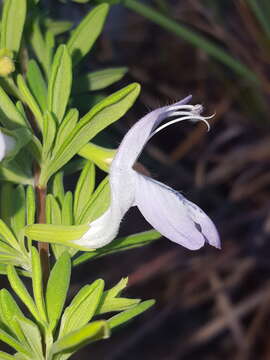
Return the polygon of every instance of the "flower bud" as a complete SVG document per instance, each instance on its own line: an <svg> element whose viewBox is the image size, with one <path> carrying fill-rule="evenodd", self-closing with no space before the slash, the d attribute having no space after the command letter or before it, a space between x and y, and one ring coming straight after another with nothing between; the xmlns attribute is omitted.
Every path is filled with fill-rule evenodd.
<svg viewBox="0 0 270 360"><path fill-rule="evenodd" d="M7 49L1 49L0 52L0 75L1 77L5 77L9 75L13 72L15 71L15 66L12 57L12 52Z"/></svg>

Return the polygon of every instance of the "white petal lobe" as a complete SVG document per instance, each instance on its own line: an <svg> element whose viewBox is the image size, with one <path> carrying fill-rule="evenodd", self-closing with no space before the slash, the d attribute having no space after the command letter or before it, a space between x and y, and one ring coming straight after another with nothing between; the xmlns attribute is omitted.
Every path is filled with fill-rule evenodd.
<svg viewBox="0 0 270 360"><path fill-rule="evenodd" d="M135 202L141 212L147 221L157 230L163 235L169 239L191 250L196 250L202 247L206 241L212 245L217 246L216 234L217 234L215 227L206 214L194 204L185 199L183 196L165 185L135 172L137 180L136 185ZM192 205L196 206L196 210L192 209ZM205 229L206 233L203 232Z"/></svg>

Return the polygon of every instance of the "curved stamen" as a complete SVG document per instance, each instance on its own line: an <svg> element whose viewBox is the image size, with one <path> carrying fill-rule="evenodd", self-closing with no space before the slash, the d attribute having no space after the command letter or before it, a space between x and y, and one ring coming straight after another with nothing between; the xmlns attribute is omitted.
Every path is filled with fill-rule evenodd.
<svg viewBox="0 0 270 360"><path fill-rule="evenodd" d="M210 129L210 125L207 120L212 118L216 115L214 114L212 115L207 117L201 116L198 113L197 115L191 112L180 111L180 112L175 111L168 116L178 116L180 115L182 117L177 118L166 123L160 126L155 130L153 132L149 137L149 140L156 134L160 131L169 126L175 123L182 122L180 121L190 120L194 122L196 122L201 121L205 123L207 127L207 131L211 130Z"/></svg>

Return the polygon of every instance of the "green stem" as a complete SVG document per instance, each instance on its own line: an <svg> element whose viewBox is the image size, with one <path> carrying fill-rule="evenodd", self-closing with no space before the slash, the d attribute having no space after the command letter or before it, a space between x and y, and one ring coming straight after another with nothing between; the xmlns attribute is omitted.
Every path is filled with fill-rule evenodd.
<svg viewBox="0 0 270 360"><path fill-rule="evenodd" d="M166 16L160 13L156 10L151 7L140 2L135 0L123 0L122 3L128 8L134 11L167 30L182 38L191 44L203 50L208 54L214 58L218 60L229 67L236 73L242 76L248 80L253 82L259 84L259 80L255 73L246 66L230 55L224 50L219 46L210 41L202 35L198 33L193 30L189 30L186 26L180 24Z"/></svg>
<svg viewBox="0 0 270 360"><path fill-rule="evenodd" d="M40 255L43 278L44 290L46 287L49 276L50 269L49 264L49 244L44 242L38 242L38 247ZM42 224L46 223L45 209L46 197L46 188L42 188L38 187L36 189L38 201L38 210L39 208L38 217L38 223Z"/></svg>

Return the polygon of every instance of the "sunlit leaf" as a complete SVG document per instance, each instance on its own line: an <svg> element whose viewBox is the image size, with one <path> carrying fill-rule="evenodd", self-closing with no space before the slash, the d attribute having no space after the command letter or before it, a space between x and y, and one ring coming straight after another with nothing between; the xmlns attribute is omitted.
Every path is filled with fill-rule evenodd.
<svg viewBox="0 0 270 360"><path fill-rule="evenodd" d="M11 336L7 333L4 330L0 329L0 341L2 341L7 344L11 347L17 351L22 353L28 356L31 356L31 352L27 349L19 342L13 337Z"/></svg>
<svg viewBox="0 0 270 360"><path fill-rule="evenodd" d="M52 186L52 191L55 198L59 203L60 204L62 204L64 200L65 195L64 184L63 182L64 176L63 172L59 171L60 172L56 173L53 179Z"/></svg>
<svg viewBox="0 0 270 360"><path fill-rule="evenodd" d="M138 247L146 245L150 243L155 240L159 239L162 236L158 232L154 230L150 230L136 234L116 239L109 244L101 248L91 252L85 253L73 260L73 265L75 266L85 262L91 259L104 256L116 252L124 251Z"/></svg>
<svg viewBox="0 0 270 360"><path fill-rule="evenodd" d="M101 297L104 287L104 282L101 278L90 285L84 286L77 294L72 301L70 305L66 308L62 318L60 330L60 337L61 337L87 324L92 318L100 301Z"/></svg>
<svg viewBox="0 0 270 360"><path fill-rule="evenodd" d="M93 9L80 23L77 28L73 31L71 36L67 44L68 50L72 57L73 65L77 64L90 50L100 33L103 27L104 22L106 18L109 8L108 4L101 4Z"/></svg>
<svg viewBox="0 0 270 360"><path fill-rule="evenodd" d="M35 192L33 187L32 186L28 186L27 188L26 195L26 209L27 225L33 224L35 221L36 205Z"/></svg>
<svg viewBox="0 0 270 360"><path fill-rule="evenodd" d="M35 98L29 89L22 75L20 73L17 78L17 84L22 96L24 101L28 106L32 112L34 116L36 122L40 129L44 128L43 127L43 116L39 106Z"/></svg>
<svg viewBox="0 0 270 360"><path fill-rule="evenodd" d="M77 183L74 195L74 208L75 222L79 219L81 214L85 207L85 206L90 199L95 185L95 167L93 163L89 161L85 166L81 173L81 174Z"/></svg>
<svg viewBox="0 0 270 360"><path fill-rule="evenodd" d="M52 159L42 170L40 181L41 184L46 183L49 177L65 164L87 143L98 133L111 124L123 116L132 105L136 99L140 91L140 87L138 84L134 83L122 89L111 95L96 105L80 120L60 147L56 153L54 152Z"/></svg>
<svg viewBox="0 0 270 360"><path fill-rule="evenodd" d="M71 87L72 79L71 60L67 49L65 45L60 45L54 57L49 80L48 89L48 109L55 115L58 122L60 123L65 113L66 108L69 98Z"/></svg>
<svg viewBox="0 0 270 360"><path fill-rule="evenodd" d="M79 117L79 113L77 109L70 109L67 113L60 125L58 130L56 139L55 143L54 152L56 153L64 142L70 133L75 127Z"/></svg>
<svg viewBox="0 0 270 360"><path fill-rule="evenodd" d="M35 60L31 59L28 63L28 67L26 75L26 78L31 92L35 98L43 112L46 110L47 106L47 87L41 71L39 67L39 66Z"/></svg>
<svg viewBox="0 0 270 360"><path fill-rule="evenodd" d="M12 198L9 200L13 202L13 208L14 210L12 215L11 213L11 226L14 232L17 236L18 237L20 233L20 231L24 228L26 219L25 197L25 191L23 186L21 185L20 185L14 189L13 190Z"/></svg>
<svg viewBox="0 0 270 360"><path fill-rule="evenodd" d="M44 117L43 132L43 144L42 155L43 159L50 157L56 132L57 127L56 120L54 116L54 115L49 112L46 112Z"/></svg>
<svg viewBox="0 0 270 360"><path fill-rule="evenodd" d="M14 299L11 295L6 289L2 289L0 292L0 306L1 318L2 320L5 324L18 339L22 342L24 341L24 337L22 332L15 318L15 317L22 316L24 315Z"/></svg>
<svg viewBox="0 0 270 360"><path fill-rule="evenodd" d="M1 122L6 128L10 129L14 129L21 126L28 127L30 127L29 126L22 114L20 112L15 105L11 100L4 90L0 86L0 118Z"/></svg>
<svg viewBox="0 0 270 360"><path fill-rule="evenodd" d="M12 288L14 291L23 302L32 314L38 321L40 320L40 316L36 306L32 298L29 294L23 283L19 277L14 267L9 265L7 268L7 271L8 279Z"/></svg>
<svg viewBox="0 0 270 360"><path fill-rule="evenodd" d="M112 317L108 320L108 323L111 329L112 329L129 321L133 318L137 316L145 311L155 304L155 300L147 300L135 306Z"/></svg>
<svg viewBox="0 0 270 360"><path fill-rule="evenodd" d="M50 274L47 286L46 297L46 304L48 317L51 329L53 330L56 326L59 320L64 306L70 281L71 267L71 263L69 254L65 251L57 261L54 266Z"/></svg>
<svg viewBox="0 0 270 360"><path fill-rule="evenodd" d="M43 321L46 323L47 319L43 290L42 271L41 264L40 255L35 247L32 247L32 252L31 250L32 256L32 284L34 297L37 308Z"/></svg>
<svg viewBox="0 0 270 360"><path fill-rule="evenodd" d="M6 48L17 53L19 52L21 42L26 14L27 6L27 0L5 0L4 2L2 18L1 29L1 35L0 48Z"/></svg>
<svg viewBox="0 0 270 360"><path fill-rule="evenodd" d="M17 320L20 326L31 349L33 353L33 357L37 360L44 360L42 348L41 337L38 326L34 323L28 319L24 317L18 317Z"/></svg>
<svg viewBox="0 0 270 360"><path fill-rule="evenodd" d="M78 154L86 159L93 161L100 169L106 172L108 172L110 167L110 165L116 153L116 150L103 147L96 145L91 142L89 142L89 143L79 150Z"/></svg>
<svg viewBox="0 0 270 360"><path fill-rule="evenodd" d="M85 345L92 342L103 339L108 338L110 334L108 325L106 321L100 320L101 321L96 321L89 324L79 329L72 332L56 341L53 346L52 350L54 354L58 353L62 351L70 351L74 352Z"/></svg>
<svg viewBox="0 0 270 360"><path fill-rule="evenodd" d="M89 223L94 220L100 216L108 209L110 202L110 189L109 180L107 176L99 185L92 196L88 200L85 204L78 218L76 223L80 224Z"/></svg>
<svg viewBox="0 0 270 360"><path fill-rule="evenodd" d="M117 68L109 68L104 70L100 70L93 72L88 73L81 76L75 81L73 87L73 91L75 94L79 94L90 91L94 91L103 89L120 80L127 72L129 68L123 67Z"/></svg>
<svg viewBox="0 0 270 360"><path fill-rule="evenodd" d="M60 222L64 225L72 225L73 223L73 193L70 191L68 191L65 195L64 202L63 200L62 215L62 222Z"/></svg>

